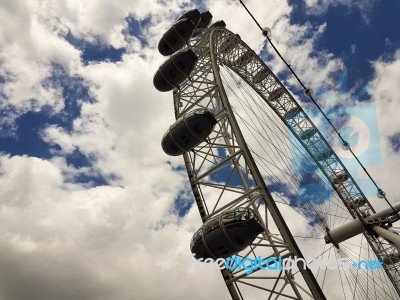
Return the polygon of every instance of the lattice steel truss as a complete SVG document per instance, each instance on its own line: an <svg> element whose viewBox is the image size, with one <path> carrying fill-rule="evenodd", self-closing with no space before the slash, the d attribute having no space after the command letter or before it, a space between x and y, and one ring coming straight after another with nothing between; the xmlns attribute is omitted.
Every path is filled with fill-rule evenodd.
<svg viewBox="0 0 400 300"><path fill-rule="evenodd" d="M198 30L188 44L198 57L198 61L190 77L179 88L174 90L174 104L176 119L195 108L208 108L216 114L218 123L207 140L191 151L184 154L184 159L195 200L203 222L225 210L237 207L252 207L264 222L265 231L240 255L254 258L260 256L265 259L271 257L304 257L289 230L247 146L231 107L222 83L219 71L221 65L228 67L250 85L265 101L304 147L330 182L338 172L347 172L348 180L332 185L353 218L362 220L375 212L355 181L319 131L289 92L252 49L248 47L239 37L226 29L217 27ZM246 274L244 270L222 271L223 277L233 299L245 299L243 292L253 288L272 299L278 298L301 299L311 297L315 299L326 299L312 272L308 269L299 272L285 271L278 274L265 276L259 269L251 274ZM400 262L395 259L390 260L390 254L398 253L396 249L381 238L372 235L365 231L364 236L379 259L386 259L385 272L400 295ZM280 236L271 233L271 228L279 230ZM382 220L378 225L397 220ZM359 201L365 204L349 205Z"/></svg>

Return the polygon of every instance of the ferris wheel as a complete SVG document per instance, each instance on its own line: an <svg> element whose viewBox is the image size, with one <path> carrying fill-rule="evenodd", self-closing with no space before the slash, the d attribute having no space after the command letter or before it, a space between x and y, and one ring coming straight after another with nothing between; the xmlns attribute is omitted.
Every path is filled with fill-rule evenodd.
<svg viewBox="0 0 400 300"><path fill-rule="evenodd" d="M399 205L376 212L349 172L320 132L289 91L253 50L237 35L227 30L224 21L211 22L212 16L209 12L201 13L195 9L181 16L163 36L159 44L160 53L169 57L161 66L154 77L154 86L162 92L172 91L176 122L170 126L162 140L163 151L172 156L183 155L190 185L203 223L193 235L190 248L196 258L211 261L224 258L227 262L221 273L232 299L400 299L400 237L393 223L399 219ZM287 268L282 268L282 259L296 263ZM236 261L247 262L247 267L237 268ZM310 95L312 90L306 89L305 94ZM271 32L267 29L263 32L267 35Z"/></svg>

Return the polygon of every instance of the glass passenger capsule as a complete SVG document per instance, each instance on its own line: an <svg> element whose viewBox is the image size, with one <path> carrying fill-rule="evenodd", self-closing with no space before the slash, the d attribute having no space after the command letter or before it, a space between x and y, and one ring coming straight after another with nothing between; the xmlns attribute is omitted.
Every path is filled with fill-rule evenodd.
<svg viewBox="0 0 400 300"><path fill-rule="evenodd" d="M202 259L210 258L214 259L221 258L227 258L249 246L260 233L264 231L264 229L258 217L251 208L238 208L226 211L216 216L205 222L201 228L194 234L190 245L191 251L197 259L204 258Z"/></svg>
<svg viewBox="0 0 400 300"><path fill-rule="evenodd" d="M264 68L262 69L255 74L253 78L253 83L257 84L261 82L268 77L270 73L265 69Z"/></svg>
<svg viewBox="0 0 400 300"><path fill-rule="evenodd" d="M198 28L205 28L209 26L212 20L212 14L208 11L206 11L201 13L201 18L199 23Z"/></svg>
<svg viewBox="0 0 400 300"><path fill-rule="evenodd" d="M318 161L322 161L328 159L333 153L331 149L327 149L327 150L319 152L315 157Z"/></svg>
<svg viewBox="0 0 400 300"><path fill-rule="evenodd" d="M348 180L349 176L348 172L345 170L341 170L337 171L334 171L331 176L332 183L337 184L341 184Z"/></svg>
<svg viewBox="0 0 400 300"><path fill-rule="evenodd" d="M190 49L174 53L171 57L160 66L153 79L153 83L156 89L163 92L165 91L169 91L179 86L184 80L188 78L196 63L198 59L194 52Z"/></svg>
<svg viewBox="0 0 400 300"><path fill-rule="evenodd" d="M165 56L171 55L175 52L179 50L187 44L193 33L195 29L200 28L204 28L208 26L212 19L212 14L208 11L201 13L196 9L194 9L187 12L181 16L163 36L159 42L158 49L161 54Z"/></svg>
<svg viewBox="0 0 400 300"><path fill-rule="evenodd" d="M291 108L285 113L284 118L286 119L284 120L289 120L293 119L301 112L301 108L296 106Z"/></svg>
<svg viewBox="0 0 400 300"><path fill-rule="evenodd" d="M226 27L226 23L222 20L218 20L220 21L217 21L213 23L208 27L210 28L224 28Z"/></svg>
<svg viewBox="0 0 400 300"><path fill-rule="evenodd" d="M186 114L175 122L168 130L165 134L162 140L162 148L165 153L172 156L176 156L193 149L207 138L212 131L217 121L212 112L206 109L198 109Z"/></svg>
<svg viewBox="0 0 400 300"><path fill-rule="evenodd" d="M348 201L348 203L349 207L354 208L358 208L366 204L367 203L367 199L366 198L362 196L359 196L353 199Z"/></svg>
<svg viewBox="0 0 400 300"><path fill-rule="evenodd" d="M196 8L187 12L181 16L163 36L159 42L158 49L161 54L165 56L171 55L175 52L181 49L188 41L192 35L199 23L201 18L201 14Z"/></svg>
<svg viewBox="0 0 400 300"><path fill-rule="evenodd" d="M158 47L159 52L163 55L166 56L170 55L184 47L192 35L196 27L192 21L188 19L182 19L175 22L172 26L163 36L159 42Z"/></svg>
<svg viewBox="0 0 400 300"><path fill-rule="evenodd" d="M270 93L268 100L272 102L276 101L283 95L285 91L283 87L279 87L277 88Z"/></svg>
<svg viewBox="0 0 400 300"><path fill-rule="evenodd" d="M305 130L300 133L299 134L300 139L305 140L305 139L309 139L310 138L316 134L317 130L316 128L310 128Z"/></svg>
<svg viewBox="0 0 400 300"><path fill-rule="evenodd" d="M196 26L197 28L197 26L200 21L201 17L201 13L196 9L193 9L186 12L181 16L178 19L178 21L184 19L188 19L192 21Z"/></svg>

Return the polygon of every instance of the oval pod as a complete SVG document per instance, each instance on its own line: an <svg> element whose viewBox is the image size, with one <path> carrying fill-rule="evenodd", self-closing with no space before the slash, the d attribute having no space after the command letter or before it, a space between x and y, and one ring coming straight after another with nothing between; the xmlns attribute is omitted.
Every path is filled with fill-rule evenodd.
<svg viewBox="0 0 400 300"><path fill-rule="evenodd" d="M169 129L165 134L162 140L162 147L164 152L169 155L174 156L180 155L193 149L207 138L212 131L217 121L212 112L206 109L200 109L189 113L178 119L175 123L171 125Z"/></svg>
<svg viewBox="0 0 400 300"><path fill-rule="evenodd" d="M185 46L190 38L195 28L196 28L192 21L186 18L177 21L163 36L160 41L158 45L158 49L161 54L165 56L171 55Z"/></svg>
<svg viewBox="0 0 400 300"><path fill-rule="evenodd" d="M316 134L317 132L317 128L313 128L315 127L307 129L306 129L300 133L299 132L299 136L301 140L305 140L310 138Z"/></svg>
<svg viewBox="0 0 400 300"><path fill-rule="evenodd" d="M232 210L228 210L204 223L202 227L195 233L192 239L190 247L193 254L195 254L196 259L202 258L204 259L211 258L215 259L220 258L227 258L249 246L260 233L264 231L264 229L259 220L252 209L239 207Z"/></svg>
<svg viewBox="0 0 400 300"><path fill-rule="evenodd" d="M208 27L210 28L224 28L226 27L226 23L222 20L218 20L220 21L217 21L213 23Z"/></svg>
<svg viewBox="0 0 400 300"><path fill-rule="evenodd" d="M349 175L347 171L345 170L340 170L338 171L333 171L331 177L332 183L337 185L342 184L347 180L349 179Z"/></svg>
<svg viewBox="0 0 400 300"><path fill-rule="evenodd" d="M201 18L201 14L197 9L193 9L186 12L180 17L179 16L178 21L187 18L185 19L189 19L195 26L196 28L199 23Z"/></svg>
<svg viewBox="0 0 400 300"><path fill-rule="evenodd" d="M188 11L181 16L163 36L160 41L158 45L158 49L161 54L165 56L171 55L175 52L179 50L186 45L192 35L194 30L196 29L200 22L202 17L201 13L197 9L193 9Z"/></svg>
<svg viewBox="0 0 400 300"><path fill-rule="evenodd" d="M198 28L206 28L211 23L213 15L208 11L206 11L201 13L201 18L199 23Z"/></svg>
<svg viewBox="0 0 400 300"><path fill-rule="evenodd" d="M166 61L162 64L156 73L153 79L153 83L156 89L160 91L169 91L180 85L184 80L188 78L196 63L198 58L195 54L190 48L185 51L178 52L174 54Z"/></svg>

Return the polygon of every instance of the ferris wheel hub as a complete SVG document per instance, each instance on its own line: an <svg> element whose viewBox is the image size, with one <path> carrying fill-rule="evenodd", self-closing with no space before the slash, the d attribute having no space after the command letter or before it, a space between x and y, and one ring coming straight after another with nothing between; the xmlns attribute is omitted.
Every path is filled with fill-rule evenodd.
<svg viewBox="0 0 400 300"><path fill-rule="evenodd" d="M370 233L379 235L395 244L400 246L400 239L399 235L392 233L388 232L384 227L391 226L391 217L393 213L392 209L385 209L369 216L366 216L363 220L357 219L348 222L344 224L333 229L326 229L327 233L324 238L327 244L331 243L337 247L340 243L352 238L357 235L361 234L365 231L369 231ZM365 201L365 200L361 198L352 201L350 205L356 206ZM395 211L398 212L400 211L400 204L394 206Z"/></svg>

